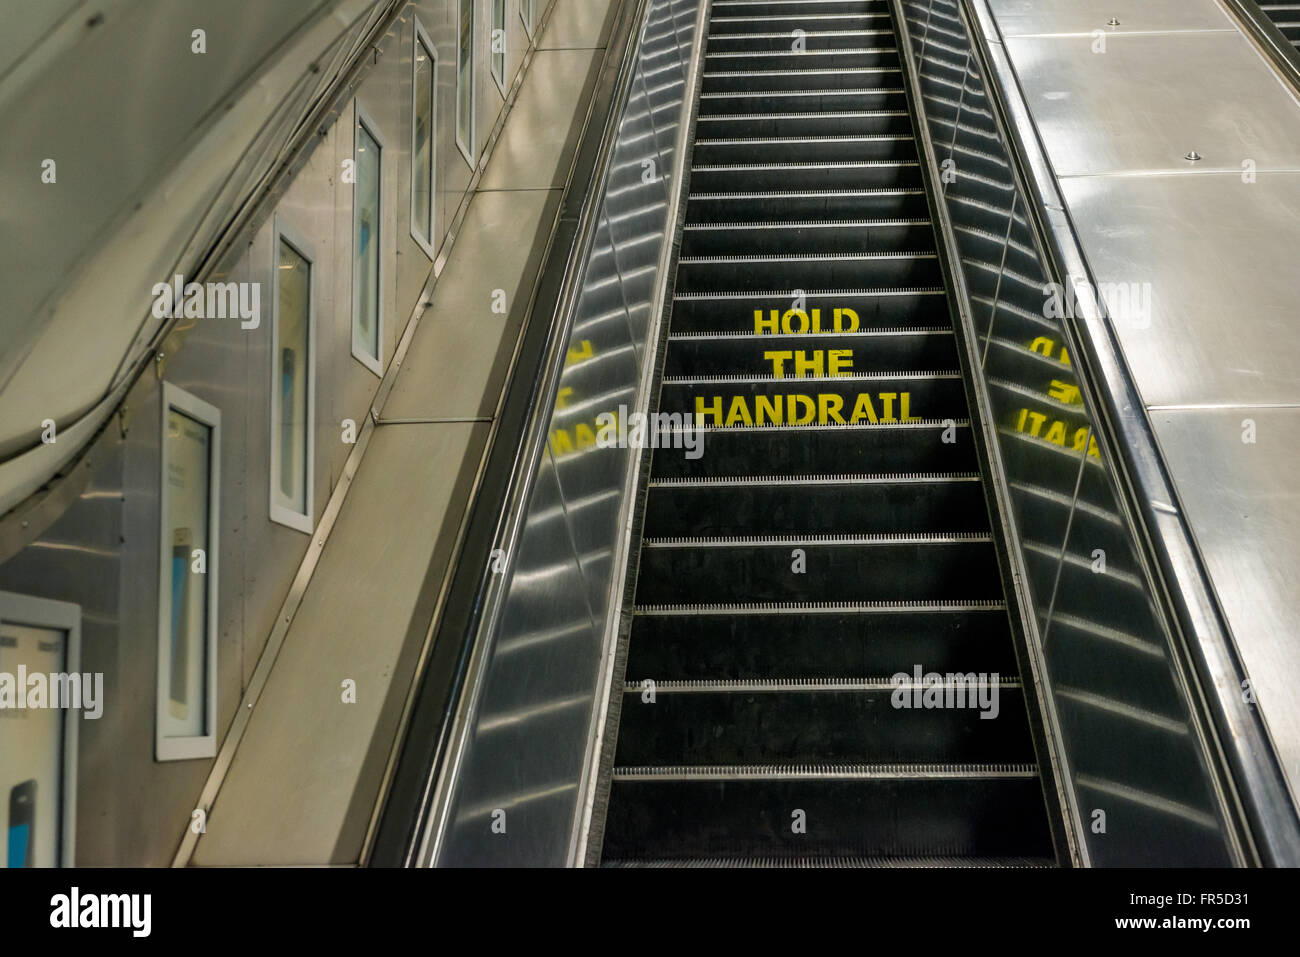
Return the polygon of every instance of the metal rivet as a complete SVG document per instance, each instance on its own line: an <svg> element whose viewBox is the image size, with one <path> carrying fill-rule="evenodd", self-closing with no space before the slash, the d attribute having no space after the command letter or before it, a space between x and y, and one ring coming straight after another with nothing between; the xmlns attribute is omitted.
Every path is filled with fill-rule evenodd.
<svg viewBox="0 0 1300 957"><path fill-rule="evenodd" d="M1184 158L1189 161L1193 161L1193 162L1201 160L1202 156L1194 150L1187 152Z"/></svg>
<svg viewBox="0 0 1300 957"><path fill-rule="evenodd" d="M1107 22L1109 26L1114 27L1120 25L1120 21L1116 18L1112 17Z"/></svg>

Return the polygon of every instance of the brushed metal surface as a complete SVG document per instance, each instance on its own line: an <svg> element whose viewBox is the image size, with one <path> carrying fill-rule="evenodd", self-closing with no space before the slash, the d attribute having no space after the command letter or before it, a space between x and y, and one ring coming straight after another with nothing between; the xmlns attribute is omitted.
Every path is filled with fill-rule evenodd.
<svg viewBox="0 0 1300 957"><path fill-rule="evenodd" d="M1151 413L1163 453L1176 477L1179 495L1195 530L1197 541L1210 571L1293 793L1300 793L1300 629L1300 588L1300 471L1296 468L1300 437L1300 408L1272 409L1226 408L1158 410ZM1254 442L1242 441L1249 436L1253 422Z"/></svg>
<svg viewBox="0 0 1300 957"><path fill-rule="evenodd" d="M1237 31L1220 33L1185 33L1109 36L1103 53L1094 52L1091 37L1011 37L1005 41L1057 176L1161 170L1178 172L1241 171L1244 160L1253 160L1257 169L1300 169L1300 105L1274 75L1261 54ZM1183 159L1193 149L1204 158L1195 164Z"/></svg>
<svg viewBox="0 0 1300 957"><path fill-rule="evenodd" d="M1041 34L1089 34L1100 29L1109 34L1142 32L1233 30L1232 22L1214 0L990 0L989 5L1005 37ZM1117 26L1109 24L1112 19L1118 20Z"/></svg>
<svg viewBox="0 0 1300 957"><path fill-rule="evenodd" d="M1249 184L1234 174L1178 176L1077 178L1063 180L1062 189L1102 292L1112 299L1145 292L1150 305L1149 317L1139 308L1114 322L1146 406L1210 403L1257 404L1300 403L1300 337L1296 336L1295 310L1300 298L1300 274L1294 250L1300 249L1300 173L1265 173Z"/></svg>

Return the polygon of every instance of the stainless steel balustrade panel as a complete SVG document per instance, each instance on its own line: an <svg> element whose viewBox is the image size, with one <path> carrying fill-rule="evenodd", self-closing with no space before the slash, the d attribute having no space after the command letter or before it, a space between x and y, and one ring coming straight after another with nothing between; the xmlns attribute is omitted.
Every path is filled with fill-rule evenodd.
<svg viewBox="0 0 1300 957"><path fill-rule="evenodd" d="M521 535L502 572L507 575L493 629L479 639L487 642L486 659L451 788L445 831L431 863L438 865L561 866L571 861L591 741L599 717L613 596L621 589L619 556L627 518L629 478L639 450L599 444L600 427L645 405L656 298L665 282L661 269L675 223L670 220L677 171L672 167L683 133L679 127L699 8L697 0L648 0L626 99L614 107L621 119L603 185L595 201L591 240L572 308L570 332L547 429L548 442L528 497Z"/></svg>
<svg viewBox="0 0 1300 957"><path fill-rule="evenodd" d="M1238 32L1110 36L1103 52L1095 52L1091 37L1008 37L1006 44L1056 174L1060 177L1112 173L1242 171L1243 160L1253 160L1258 169L1300 169L1300 108L1293 94L1267 69L1263 56ZM1183 159L1193 149L1204 158L1194 164Z"/></svg>
<svg viewBox="0 0 1300 957"><path fill-rule="evenodd" d="M1300 618L1300 557L1294 544L1300 540L1300 490L1295 479L1297 452L1300 448L1300 412L1296 409L1191 408L1151 412L1164 457L1175 474L1195 474L1199 479L1180 488L1181 497L1226 614L1238 636L1251 636L1239 646L1283 767L1293 775L1300 773L1300 710L1296 704L1300 686L1300 657L1297 653L1295 624Z"/></svg>
<svg viewBox="0 0 1300 957"><path fill-rule="evenodd" d="M1098 283L1111 285L1112 295L1133 288L1149 290L1150 314L1115 323L1128 361L1146 406L1197 404L1300 404L1300 336L1296 336L1295 311L1300 298L1300 173L1264 171L1247 183L1239 175L1077 178L1061 183ZM1294 126L1300 132L1300 111Z"/></svg>
<svg viewBox="0 0 1300 957"><path fill-rule="evenodd" d="M1133 529L1121 506L1110 464L1092 433L1092 419L1068 354L1061 314L1071 307L1068 292L1053 288L1012 169L1011 159L987 96L956 0L899 0L911 42L907 54L921 89L920 109L934 146L942 187L941 214L949 223L967 301L961 305L979 365L974 371L988 402L983 414L995 438L994 454L1004 480L1014 562L1024 573L1016 593L1032 619L1028 638L1044 666L1041 685L1058 762L1075 814L1073 830L1082 845L1081 861L1095 865L1230 864L1235 855L1201 733L1190 719L1189 692L1153 602L1151 581L1138 556Z"/></svg>

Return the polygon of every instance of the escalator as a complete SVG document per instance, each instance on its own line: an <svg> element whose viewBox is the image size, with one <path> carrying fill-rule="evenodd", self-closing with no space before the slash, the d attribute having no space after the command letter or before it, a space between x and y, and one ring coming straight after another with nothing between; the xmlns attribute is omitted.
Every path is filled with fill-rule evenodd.
<svg viewBox="0 0 1300 957"><path fill-rule="evenodd" d="M1300 3L1288 2L1270 2L1270 0L1259 0L1258 5L1264 13L1274 24L1287 40L1293 45L1300 49Z"/></svg>
<svg viewBox="0 0 1300 957"><path fill-rule="evenodd" d="M1053 864L1054 854L928 205L887 5L879 0L717 0L711 6L687 202L658 407L661 413L699 413L705 425L701 457L662 447L653 454L602 853L603 865Z"/></svg>

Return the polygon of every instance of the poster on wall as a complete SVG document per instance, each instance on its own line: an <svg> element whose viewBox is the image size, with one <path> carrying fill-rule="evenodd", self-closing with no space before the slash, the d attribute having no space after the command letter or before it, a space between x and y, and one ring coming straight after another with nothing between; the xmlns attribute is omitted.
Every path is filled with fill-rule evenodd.
<svg viewBox="0 0 1300 957"><path fill-rule="evenodd" d="M5 814L0 836L4 843L2 860L7 868L52 867L59 863L63 789L64 722L68 712L56 707L0 707L0 813ZM67 669L67 633L60 629L29 626L0 622L0 675L15 676L62 673Z"/></svg>

